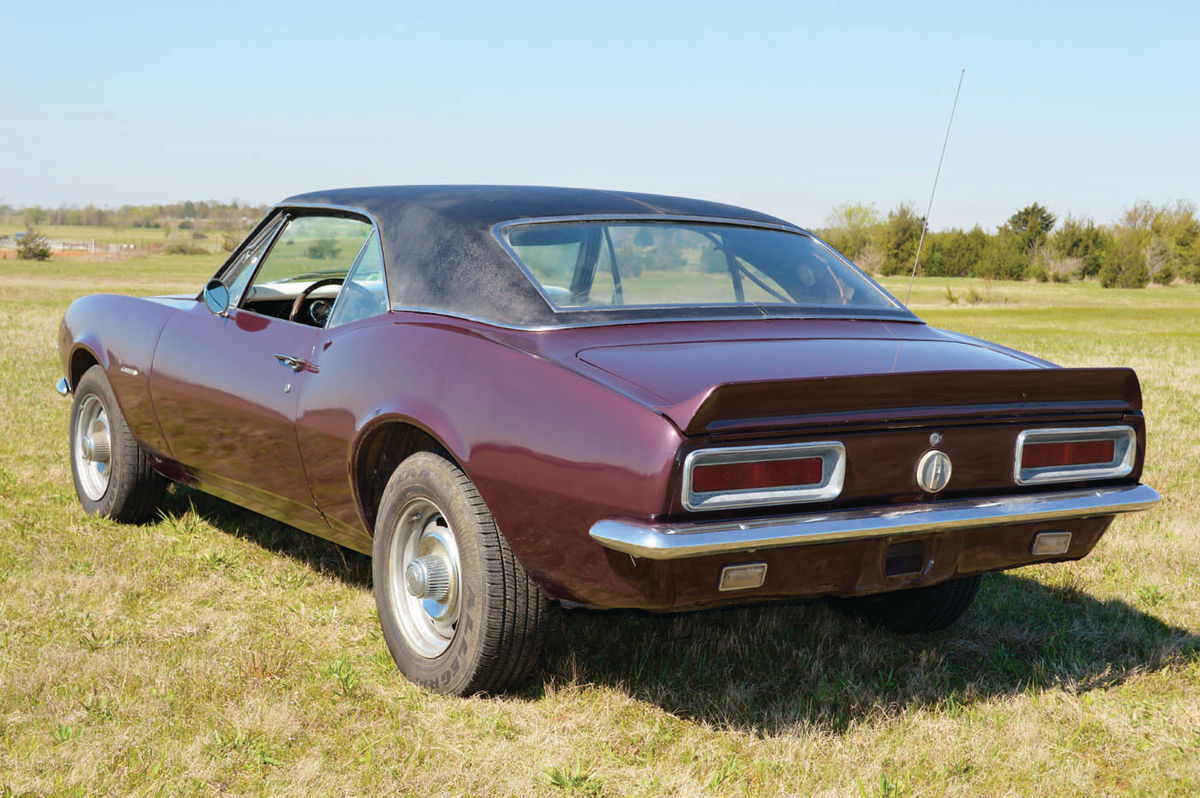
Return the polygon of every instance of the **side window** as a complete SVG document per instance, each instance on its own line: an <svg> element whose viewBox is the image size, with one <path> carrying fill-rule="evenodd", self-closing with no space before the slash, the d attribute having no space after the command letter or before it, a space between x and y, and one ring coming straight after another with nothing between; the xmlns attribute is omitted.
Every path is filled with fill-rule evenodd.
<svg viewBox="0 0 1200 798"><path fill-rule="evenodd" d="M229 288L231 304L237 305L265 249L284 222L284 217L280 216L263 228L259 233L242 251L222 276L222 280Z"/></svg>
<svg viewBox="0 0 1200 798"><path fill-rule="evenodd" d="M324 216L299 216L290 219L265 255L240 301L240 306L253 312L317 326L324 326L332 309L334 300L372 229L371 224L352 218Z"/></svg>
<svg viewBox="0 0 1200 798"><path fill-rule="evenodd" d="M579 259L582 239L557 240L553 238L543 241L537 236L538 230L528 233L522 230L517 233L517 243L513 245L523 263L528 267L553 303L569 303L572 295L571 286Z"/></svg>
<svg viewBox="0 0 1200 798"><path fill-rule="evenodd" d="M386 312L389 308L384 271L381 245L377 233L372 233L345 282L334 306L326 326L333 327Z"/></svg>

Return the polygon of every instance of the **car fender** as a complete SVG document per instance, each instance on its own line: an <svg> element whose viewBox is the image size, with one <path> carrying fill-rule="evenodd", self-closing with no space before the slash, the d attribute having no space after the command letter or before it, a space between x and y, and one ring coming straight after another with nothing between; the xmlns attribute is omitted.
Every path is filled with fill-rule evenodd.
<svg viewBox="0 0 1200 798"><path fill-rule="evenodd" d="M358 454L363 441L381 426L398 423L414 427L430 437L458 462L467 447L455 425L438 406L424 399L410 395L398 397L381 404L378 409L365 418L356 430L348 455L353 458Z"/></svg>
<svg viewBox="0 0 1200 798"><path fill-rule="evenodd" d="M83 297L74 301L65 312L60 328L59 348L64 373L73 387L91 362L98 363L103 369L125 420L135 438L152 454L163 457L170 454L160 427L150 394L149 385L155 347L166 321L177 310L172 304L125 296L100 294Z"/></svg>

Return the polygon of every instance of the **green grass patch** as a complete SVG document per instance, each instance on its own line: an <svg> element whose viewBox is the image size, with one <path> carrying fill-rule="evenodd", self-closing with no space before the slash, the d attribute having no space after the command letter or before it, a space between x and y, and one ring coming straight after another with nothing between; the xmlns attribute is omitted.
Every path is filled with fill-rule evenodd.
<svg viewBox="0 0 1200 798"><path fill-rule="evenodd" d="M128 244L139 245L165 243L169 237L185 237L198 243L209 243L220 242L224 234L218 231L204 232L204 239L196 239L192 237L193 230L179 230L175 228L125 227L111 227L76 225L61 225L43 224L34 227L47 239L100 244ZM26 230L25 224L10 223L6 224L0 223L0 237L11 236Z"/></svg>
<svg viewBox="0 0 1200 798"><path fill-rule="evenodd" d="M188 489L174 489L158 522L132 527L84 516L74 497L67 458L67 405L50 388L59 370L54 344L60 314L74 296L101 291L139 294L196 292L222 257L163 256L112 263L0 263L3 400L0 404L0 794L527 795L1193 795L1200 791L1200 410L1200 286L1105 292L1093 284L1045 285L919 278L912 305L930 323L990 339L1069 365L1132 365L1142 377L1150 442L1146 480L1165 494L1159 509L1119 520L1090 558L988 576L976 605L945 633L902 638L866 628L812 601L661 617L639 613L562 612L540 668L523 692L502 698L448 699L417 688L397 674L378 630L367 558ZM896 279L887 286L902 298L908 282Z"/></svg>

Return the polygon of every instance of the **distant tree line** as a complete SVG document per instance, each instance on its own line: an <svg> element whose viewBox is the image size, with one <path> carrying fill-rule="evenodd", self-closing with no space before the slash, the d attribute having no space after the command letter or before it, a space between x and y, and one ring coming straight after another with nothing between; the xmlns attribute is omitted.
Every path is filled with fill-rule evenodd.
<svg viewBox="0 0 1200 798"><path fill-rule="evenodd" d="M187 201L156 205L124 205L117 208L107 208L89 204L83 207L61 206L54 208L35 206L17 208L7 205L0 205L0 219L9 224L17 223L30 226L69 225L121 228L163 228L171 225L184 230L200 227L215 231L241 231L261 218L269 206L257 206L235 202Z"/></svg>
<svg viewBox="0 0 1200 798"><path fill-rule="evenodd" d="M105 227L115 231L136 228L162 230L165 242L162 252L178 254L202 254L211 251L203 244L211 235L225 251L230 251L238 245L247 230L267 212L269 206L228 202L186 200L174 203L149 205L124 205L117 208L107 208L89 204L83 207L61 206L54 208L35 206L18 208L0 203L0 224L7 226L25 226L25 233L18 236L18 258L43 260L49 257L49 247L45 234L58 239L52 227L62 226Z"/></svg>
<svg viewBox="0 0 1200 798"><path fill-rule="evenodd" d="M51 208L36 206L18 208L8 205L0 205L0 224L25 227L29 238L41 238L44 230L54 237L53 226L85 226L110 228L115 232L123 229L140 228L162 230L166 243L163 252L185 254L208 253L208 249L195 243L213 235L224 250L229 251L235 248L247 230L265 214L269 206L244 204L237 202L196 201L189 200L175 203L152 205L124 205L117 208L106 208L90 204L82 207L66 206ZM189 236L192 241L180 240L180 235ZM27 257L21 251L19 257Z"/></svg>
<svg viewBox="0 0 1200 798"><path fill-rule="evenodd" d="M1063 220L1036 202L1017 211L993 234L976 226L970 230L927 231L921 250L918 272L924 275L1048 281L1096 279L1105 287L1143 287L1151 282L1168 284L1176 280L1200 282L1200 225L1195 204L1183 200L1160 207L1143 201L1128 208L1118 223L1098 226L1090 219L1067 218ZM908 274L912 269L924 220L911 204L904 204L882 216L872 205L846 204L836 206L818 234L865 270L883 275Z"/></svg>
<svg viewBox="0 0 1200 798"><path fill-rule="evenodd" d="M1160 206L1145 202L1135 204L1113 225L1096 225L1091 219L1059 218L1037 202L1016 211L994 234L977 225L970 230L927 231L917 271L924 275L1050 281L1097 279L1104 287L1143 287L1151 282L1167 284L1177 280L1200 282L1200 224L1195 203L1182 200ZM241 239L242 234L264 215L270 206L189 200L161 205L124 205L117 208L60 206L56 208L0 206L0 223L25 226L28 232L22 257L39 257L46 243L38 227L62 225L162 229L167 237L174 231L190 231L199 240L207 233L220 234L222 246L231 251ZM866 271L883 275L908 274L912 268L924 220L908 202L882 216L872 205L846 203L834 207L819 234ZM205 251L175 240L169 248Z"/></svg>

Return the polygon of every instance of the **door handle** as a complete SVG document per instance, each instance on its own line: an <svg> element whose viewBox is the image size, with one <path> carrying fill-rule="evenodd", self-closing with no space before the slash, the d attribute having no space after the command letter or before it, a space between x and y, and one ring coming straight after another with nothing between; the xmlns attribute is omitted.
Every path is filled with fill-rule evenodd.
<svg viewBox="0 0 1200 798"><path fill-rule="evenodd" d="M295 372L299 372L303 370L307 364L305 360L284 354L275 354L274 356L280 363L289 367Z"/></svg>

